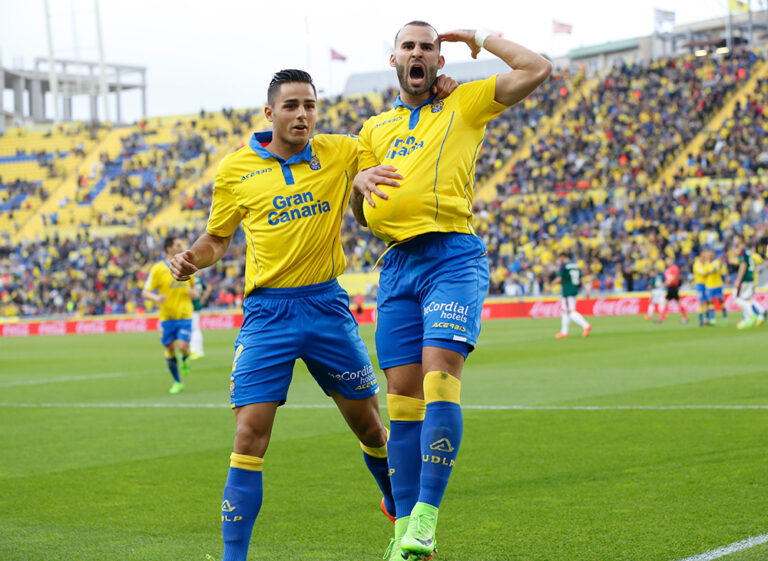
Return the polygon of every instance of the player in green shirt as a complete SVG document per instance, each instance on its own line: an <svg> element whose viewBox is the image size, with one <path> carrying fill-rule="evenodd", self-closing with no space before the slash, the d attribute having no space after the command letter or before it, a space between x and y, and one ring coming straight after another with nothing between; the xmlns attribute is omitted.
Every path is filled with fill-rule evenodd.
<svg viewBox="0 0 768 561"><path fill-rule="evenodd" d="M646 320L654 320L655 311L658 310L660 316L661 316L665 303L665 292L666 286L663 272L657 271L651 280L651 296L648 311L645 317ZM655 321L660 322L660 319Z"/></svg>
<svg viewBox="0 0 768 561"><path fill-rule="evenodd" d="M763 323L765 319L765 311L754 299L754 283L756 276L756 267L754 255L751 249L747 246L743 235L736 235L735 240L739 264L734 293L736 302L743 312L743 320L737 324L737 329L746 329Z"/></svg>
<svg viewBox="0 0 768 561"><path fill-rule="evenodd" d="M562 316L561 331L555 335L556 340L568 337L568 330L571 319L583 328L582 337L587 337L591 331L592 327L576 309L576 300L581 284L581 272L577 263L571 260L570 255L566 252L561 252L558 258L560 265L560 269L557 275L561 278L562 290Z"/></svg>

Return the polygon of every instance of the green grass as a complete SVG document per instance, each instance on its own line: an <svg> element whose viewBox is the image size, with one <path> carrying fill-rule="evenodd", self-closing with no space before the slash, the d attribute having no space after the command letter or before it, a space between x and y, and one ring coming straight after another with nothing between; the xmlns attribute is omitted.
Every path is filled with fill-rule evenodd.
<svg viewBox="0 0 768 561"><path fill-rule="evenodd" d="M670 406L719 406L768 405L768 370L765 359L766 330L736 331L733 324L704 329L676 324L676 317L659 327L637 318L597 319L590 339L553 340L558 320L486 321L480 345L465 367L462 400L466 406L516 406L520 408L466 408L463 446L441 509L439 561L675 561L768 532L768 408L659 408ZM195 362L183 394L172 397L157 333L0 339L0 559L7 561L200 560L221 555L219 509L235 425L227 403L233 331L206 332L206 357ZM265 499L252 539L249 560L349 561L381 558L392 528L378 511L378 491L363 464L358 444L335 409L281 408L265 464ZM331 404L300 364L289 395L289 405ZM765 561L768 544L725 556L726 561ZM364 326L362 334L373 351L372 328ZM182 403L191 407L158 407Z"/></svg>

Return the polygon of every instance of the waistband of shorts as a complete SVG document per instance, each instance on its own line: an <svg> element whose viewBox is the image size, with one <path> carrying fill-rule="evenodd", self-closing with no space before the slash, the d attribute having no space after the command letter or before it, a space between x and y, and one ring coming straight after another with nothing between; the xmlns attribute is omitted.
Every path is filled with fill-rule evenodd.
<svg viewBox="0 0 768 561"><path fill-rule="evenodd" d="M430 244L436 241L449 240L455 239L460 240L469 240L476 239L482 241L477 235L460 232L427 232L389 246L391 248L396 248L405 249L413 247L417 247Z"/></svg>
<svg viewBox="0 0 768 561"><path fill-rule="evenodd" d="M333 279L321 283L296 287L273 288L259 287L253 289L246 298L246 300L253 297L260 298L273 298L277 299L298 298L320 294L336 290L340 287L337 279Z"/></svg>

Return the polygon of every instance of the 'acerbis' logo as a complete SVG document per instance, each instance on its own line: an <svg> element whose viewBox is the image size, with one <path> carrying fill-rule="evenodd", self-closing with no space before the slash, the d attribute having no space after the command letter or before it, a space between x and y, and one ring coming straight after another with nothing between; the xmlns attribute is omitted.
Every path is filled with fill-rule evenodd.
<svg viewBox="0 0 768 561"><path fill-rule="evenodd" d="M431 450L439 451L449 453L455 451L450 442L447 438L443 438L431 444L430 447Z"/></svg>
<svg viewBox="0 0 768 561"><path fill-rule="evenodd" d="M234 511L236 507L232 506L231 505L228 500L224 500L222 504L222 512L230 512Z"/></svg>

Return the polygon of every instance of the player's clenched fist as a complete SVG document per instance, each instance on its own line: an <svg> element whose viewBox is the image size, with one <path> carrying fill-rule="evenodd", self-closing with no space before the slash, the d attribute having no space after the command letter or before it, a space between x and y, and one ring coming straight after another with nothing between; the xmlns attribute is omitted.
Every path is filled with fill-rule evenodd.
<svg viewBox="0 0 768 561"><path fill-rule="evenodd" d="M198 269L193 263L193 254L189 249L173 256L169 263L171 273L175 280L182 281L190 280L191 275L196 273Z"/></svg>

